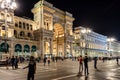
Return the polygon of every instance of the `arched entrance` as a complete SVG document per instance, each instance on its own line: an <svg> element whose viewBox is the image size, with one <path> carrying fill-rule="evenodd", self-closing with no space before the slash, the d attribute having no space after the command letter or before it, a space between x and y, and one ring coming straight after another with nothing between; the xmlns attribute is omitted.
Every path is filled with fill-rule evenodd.
<svg viewBox="0 0 120 80"><path fill-rule="evenodd" d="M8 43L1 43L0 48L0 52L9 52L9 47Z"/></svg>
<svg viewBox="0 0 120 80"><path fill-rule="evenodd" d="M29 45L24 45L24 52L25 52L29 53L30 52L30 48Z"/></svg>
<svg viewBox="0 0 120 80"><path fill-rule="evenodd" d="M34 44L31 48L31 52L36 52L37 49L35 45Z"/></svg>
<svg viewBox="0 0 120 80"><path fill-rule="evenodd" d="M20 44L16 44L14 50L15 48L15 52L16 54L14 55L20 56L18 55L22 55L22 46Z"/></svg>
<svg viewBox="0 0 120 80"><path fill-rule="evenodd" d="M62 25L57 23L54 25L54 32L53 45L53 55L55 56L62 57L64 54L64 30Z"/></svg>
<svg viewBox="0 0 120 80"><path fill-rule="evenodd" d="M30 49L29 45L25 44L27 45L24 45L24 49L23 52L24 50L23 56L27 58L28 58L32 55L30 53Z"/></svg>

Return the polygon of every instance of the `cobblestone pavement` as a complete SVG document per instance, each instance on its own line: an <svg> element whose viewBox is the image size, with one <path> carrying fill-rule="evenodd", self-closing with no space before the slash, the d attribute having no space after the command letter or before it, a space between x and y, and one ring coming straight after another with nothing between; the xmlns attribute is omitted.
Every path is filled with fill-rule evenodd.
<svg viewBox="0 0 120 80"><path fill-rule="evenodd" d="M78 70L79 65L77 61L66 60L64 61L59 61L56 63L57 62L52 62L50 66L46 65L44 68L43 63L37 63L37 70L35 76L35 80L120 80L120 66L116 64L116 61L115 60L107 61L103 63L102 61L98 61L98 69L94 69L93 66L93 61L89 62L89 74L90 75L86 76L83 74L79 76L77 76ZM9 70L6 70L6 67L0 67L0 80L28 80L26 79L27 75L27 69L23 69L25 70L21 69L28 64L26 63L22 63L24 64L19 64L19 69L15 70L12 70L11 66L10 68L9 66Z"/></svg>

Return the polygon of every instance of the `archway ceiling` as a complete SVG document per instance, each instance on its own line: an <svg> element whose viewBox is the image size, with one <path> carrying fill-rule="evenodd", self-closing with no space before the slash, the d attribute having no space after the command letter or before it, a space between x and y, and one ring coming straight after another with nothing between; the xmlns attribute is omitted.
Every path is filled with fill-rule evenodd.
<svg viewBox="0 0 120 80"><path fill-rule="evenodd" d="M60 34L58 35L64 34L64 30L63 27L59 24L55 24L54 26L55 34Z"/></svg>

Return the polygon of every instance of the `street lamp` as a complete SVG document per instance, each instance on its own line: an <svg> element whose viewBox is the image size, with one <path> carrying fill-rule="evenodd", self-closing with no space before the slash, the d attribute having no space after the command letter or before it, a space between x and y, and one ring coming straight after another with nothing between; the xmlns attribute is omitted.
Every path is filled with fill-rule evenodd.
<svg viewBox="0 0 120 80"><path fill-rule="evenodd" d="M88 42L87 40L89 32L90 33L91 33L91 29L87 28L85 28L81 30L81 33L86 36L83 36L83 38L85 41L85 55L87 55Z"/></svg>
<svg viewBox="0 0 120 80"><path fill-rule="evenodd" d="M8 35L7 30L8 27L7 22L7 14L9 10L15 10L17 6L15 0L0 0L0 4L2 9L4 10L5 16L5 32L4 39L5 43L4 46L5 44L4 48L4 52L7 53L7 39Z"/></svg>
<svg viewBox="0 0 120 80"><path fill-rule="evenodd" d="M111 51L112 51L111 48L111 43L116 40L113 38L109 38L107 39L108 45L108 51L110 56L112 56Z"/></svg>

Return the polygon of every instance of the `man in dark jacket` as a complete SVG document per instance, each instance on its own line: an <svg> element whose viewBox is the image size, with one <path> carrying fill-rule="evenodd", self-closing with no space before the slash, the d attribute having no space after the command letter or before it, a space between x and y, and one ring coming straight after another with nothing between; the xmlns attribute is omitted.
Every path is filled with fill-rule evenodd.
<svg viewBox="0 0 120 80"><path fill-rule="evenodd" d="M96 57L94 57L94 68L97 69L97 62L98 58Z"/></svg>
<svg viewBox="0 0 120 80"><path fill-rule="evenodd" d="M31 80L30 79L34 80L34 75L36 71L36 63L33 56L31 56L30 59L28 66L27 66L22 69L28 68L29 70L28 71L28 75L27 80Z"/></svg>
<svg viewBox="0 0 120 80"><path fill-rule="evenodd" d="M85 56L84 61L84 68L85 76L89 74L88 69L88 58L89 57Z"/></svg>
<svg viewBox="0 0 120 80"><path fill-rule="evenodd" d="M11 61L12 69L15 69L15 62L14 64L15 60L14 56L12 56Z"/></svg>
<svg viewBox="0 0 120 80"><path fill-rule="evenodd" d="M14 63L15 65L15 69L18 69L18 64L19 60L17 56L16 55Z"/></svg>

